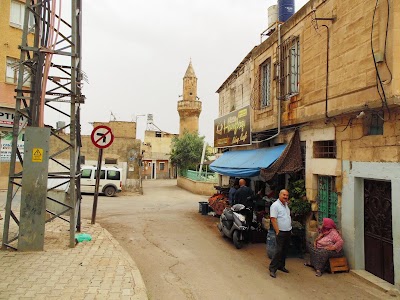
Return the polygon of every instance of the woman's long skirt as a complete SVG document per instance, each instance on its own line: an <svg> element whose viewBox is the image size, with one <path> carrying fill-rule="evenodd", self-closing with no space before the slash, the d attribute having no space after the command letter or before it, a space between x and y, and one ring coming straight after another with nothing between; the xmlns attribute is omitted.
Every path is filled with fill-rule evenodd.
<svg viewBox="0 0 400 300"><path fill-rule="evenodd" d="M343 249L339 252L322 249L318 249L314 247L309 243L307 245L308 250L310 254L310 265L314 267L315 270L319 270L322 272L326 271L329 267L329 258L335 258L344 256L344 254Z"/></svg>

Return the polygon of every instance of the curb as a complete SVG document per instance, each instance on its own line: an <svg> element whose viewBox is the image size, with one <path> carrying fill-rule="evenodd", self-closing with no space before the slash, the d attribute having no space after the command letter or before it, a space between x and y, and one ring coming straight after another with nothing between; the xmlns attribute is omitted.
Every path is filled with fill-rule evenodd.
<svg viewBox="0 0 400 300"><path fill-rule="evenodd" d="M129 254L119 243L105 228L101 227L103 231L108 238L114 245L115 247L119 248L121 253L123 254L124 258L128 263L132 270L131 272L134 280L134 295L133 299L148 299L147 290L141 274L135 262Z"/></svg>

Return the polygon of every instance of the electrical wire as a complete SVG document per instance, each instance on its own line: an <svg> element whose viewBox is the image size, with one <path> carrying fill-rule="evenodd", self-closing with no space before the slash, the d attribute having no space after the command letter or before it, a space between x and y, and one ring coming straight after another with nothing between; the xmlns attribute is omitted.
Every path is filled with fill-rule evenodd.
<svg viewBox="0 0 400 300"><path fill-rule="evenodd" d="M390 13L390 9L389 0L387 0L387 14L386 31L385 35L384 52L384 61L388 71L390 75L390 79L386 82L387 81L383 81L387 84L389 84L392 80L392 73L388 65L386 57L387 43L388 31L389 23Z"/></svg>
<svg viewBox="0 0 400 300"><path fill-rule="evenodd" d="M378 67L377 62L375 57L375 53L373 43L373 39L374 25L376 13L379 2L379 0L376 0L375 6L373 14L371 31L371 35L370 39L372 56L373 59L376 72L376 83L377 91L380 97L382 104L382 108L386 108L388 112L389 116L389 121L390 119L390 110L388 105L385 91L381 77ZM388 28L386 28L386 33L388 30ZM386 40L385 42L385 48L386 46ZM389 9L388 13L391 11ZM388 19L389 19L389 15L388 14ZM387 25L388 27L388 23L387 21ZM386 49L383 50L386 51ZM386 35L387 37L387 32Z"/></svg>
<svg viewBox="0 0 400 300"><path fill-rule="evenodd" d="M353 120L357 118L355 117L350 117L348 122L344 129L342 130L336 130L339 132L344 132L348 127L352 125ZM338 126L334 124L335 128Z"/></svg>

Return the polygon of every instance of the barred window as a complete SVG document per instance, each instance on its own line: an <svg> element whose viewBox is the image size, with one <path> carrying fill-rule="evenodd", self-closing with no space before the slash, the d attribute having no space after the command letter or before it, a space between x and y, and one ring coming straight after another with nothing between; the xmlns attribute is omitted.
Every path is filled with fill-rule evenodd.
<svg viewBox="0 0 400 300"><path fill-rule="evenodd" d="M333 140L329 140L325 141L315 141L313 145L314 146L313 153L313 157L316 158L336 158L336 142Z"/></svg>
<svg viewBox="0 0 400 300"><path fill-rule="evenodd" d="M384 116L383 112L375 112L369 117L365 118L365 134L368 135L383 135Z"/></svg>
<svg viewBox="0 0 400 300"><path fill-rule="evenodd" d="M335 177L331 176L320 176L319 174L318 179L318 219L320 224L322 224L323 218L330 218L337 222L337 193L335 190Z"/></svg>
<svg viewBox="0 0 400 300"><path fill-rule="evenodd" d="M280 88L280 98L284 100L289 98L290 96L299 93L300 57L300 40L298 36L296 37L292 37L283 42L279 47L279 50L281 54L281 61L279 62L280 72L279 84Z"/></svg>
<svg viewBox="0 0 400 300"><path fill-rule="evenodd" d="M290 55L289 59L290 69L288 86L290 86L289 93L290 94L298 93L299 89L298 85L299 83L299 66L300 62L299 58L300 54L299 47L299 40L298 37L295 41L294 40L290 49Z"/></svg>
<svg viewBox="0 0 400 300"><path fill-rule="evenodd" d="M271 59L269 59L262 65L261 66L261 108L272 105L271 104Z"/></svg>

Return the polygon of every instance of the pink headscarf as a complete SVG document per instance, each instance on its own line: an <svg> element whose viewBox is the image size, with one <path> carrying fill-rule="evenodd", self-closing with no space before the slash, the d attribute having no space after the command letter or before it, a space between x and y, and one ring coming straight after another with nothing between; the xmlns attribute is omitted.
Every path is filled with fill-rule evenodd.
<svg viewBox="0 0 400 300"><path fill-rule="evenodd" d="M323 223L321 231L324 234L328 233L331 229L336 229L336 227L335 223L332 219L328 218L323 218Z"/></svg>

